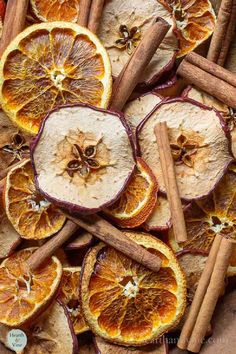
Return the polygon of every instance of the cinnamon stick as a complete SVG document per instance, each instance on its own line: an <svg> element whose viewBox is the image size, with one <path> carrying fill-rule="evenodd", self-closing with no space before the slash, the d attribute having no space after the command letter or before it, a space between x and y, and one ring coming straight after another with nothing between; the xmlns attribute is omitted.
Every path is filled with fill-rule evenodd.
<svg viewBox="0 0 236 354"><path fill-rule="evenodd" d="M6 10L3 26L2 35L0 43L0 56L1 56L8 45L24 28L25 26L26 15L28 7L29 0L8 0Z"/></svg>
<svg viewBox="0 0 236 354"><path fill-rule="evenodd" d="M222 235L216 235L214 240L209 254L203 271L196 290L195 295L193 300L186 320L183 326L177 345L181 349L185 350L187 349L190 337L196 322L197 317L207 290L215 263L216 259L222 239Z"/></svg>
<svg viewBox="0 0 236 354"><path fill-rule="evenodd" d="M88 25L88 29L94 33L97 33L99 27L100 21L102 14L104 4L104 0L92 0L92 3L90 11Z"/></svg>
<svg viewBox="0 0 236 354"><path fill-rule="evenodd" d="M63 227L58 233L57 235L52 238L34 252L28 260L28 263L31 269L34 270L38 268L41 265L50 257L55 253L57 249L61 247L72 235L78 228L78 226L73 222L69 220L67 220L67 221Z"/></svg>
<svg viewBox="0 0 236 354"><path fill-rule="evenodd" d="M207 72L195 65L191 64L188 60L184 59L177 70L177 74L181 76L186 79L188 83L196 86L202 90L215 97L230 107L235 108L236 110L236 87L233 85ZM234 75L233 78L232 76L234 83ZM222 70L226 69L221 68Z"/></svg>
<svg viewBox="0 0 236 354"><path fill-rule="evenodd" d="M170 142L169 142L167 126L166 122L161 122L156 125L154 130L158 147L161 165L165 185L168 199L170 206L174 235L177 242L185 242L187 239L187 235L184 217L182 205L178 189L175 173L175 169L170 147Z"/></svg>
<svg viewBox="0 0 236 354"><path fill-rule="evenodd" d="M235 26L236 20L236 0L222 0L218 15L216 26L212 37L207 57L207 59L218 64L219 65L224 66L227 56L231 41L234 35Z"/></svg>
<svg viewBox="0 0 236 354"><path fill-rule="evenodd" d="M217 302L222 290L222 285L224 282L226 274L229 264L230 258L232 254L234 244L229 240L223 237L217 256L215 264L207 291L205 296L194 327L187 349L192 352L197 353L199 352L209 324L216 306Z"/></svg>
<svg viewBox="0 0 236 354"><path fill-rule="evenodd" d="M168 31L170 26L166 21L161 18L157 18L155 24L147 31L136 49L133 53L128 62L125 66L116 80L113 86L113 97L112 102L110 108L112 109L121 110L139 81L140 77L143 73L145 69Z"/></svg>
<svg viewBox="0 0 236 354"><path fill-rule="evenodd" d="M65 215L75 223L110 246L121 252L135 261L143 265L151 270L156 272L159 271L161 264L160 258L154 255L141 246L136 243L130 239L126 236L121 231L116 228L111 224L96 214L85 217L76 218L68 214Z"/></svg>
<svg viewBox="0 0 236 354"><path fill-rule="evenodd" d="M78 24L82 26L87 27L89 19L89 15L91 6L91 1L93 0L81 0L80 3L79 7L79 11Z"/></svg>

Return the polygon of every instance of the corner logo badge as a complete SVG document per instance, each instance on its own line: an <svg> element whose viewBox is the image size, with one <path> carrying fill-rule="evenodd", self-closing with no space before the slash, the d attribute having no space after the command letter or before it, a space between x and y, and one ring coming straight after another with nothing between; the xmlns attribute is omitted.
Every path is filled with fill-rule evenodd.
<svg viewBox="0 0 236 354"><path fill-rule="evenodd" d="M7 335L7 340L8 346L12 349L17 352L20 351L26 347L27 343L27 337L26 335L22 330L18 329L14 329L10 331L9 331Z"/></svg>

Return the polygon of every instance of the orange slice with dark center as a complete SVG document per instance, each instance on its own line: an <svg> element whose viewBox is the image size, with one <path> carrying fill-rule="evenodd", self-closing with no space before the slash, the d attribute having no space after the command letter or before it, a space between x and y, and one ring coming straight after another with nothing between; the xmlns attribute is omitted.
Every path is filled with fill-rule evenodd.
<svg viewBox="0 0 236 354"><path fill-rule="evenodd" d="M31 271L27 263L27 259L31 256L35 249L30 248L19 251L3 261L0 267L0 322L9 326L19 326L36 316L41 311L42 311L52 298L56 291L59 285L62 273L62 268L59 261L55 256L50 259L42 266L35 271Z"/></svg>
<svg viewBox="0 0 236 354"><path fill-rule="evenodd" d="M58 21L59 22L41 23L28 27L13 40L5 51L1 59L0 72L0 102L4 111L19 127L31 133L37 134L41 122L48 112L54 108L65 104L84 103L103 108L107 108L111 93L111 70L109 58L104 47L95 35L85 28L73 23Z"/></svg>
<svg viewBox="0 0 236 354"><path fill-rule="evenodd" d="M82 307L87 323L94 333L109 341L125 345L143 345L156 339L176 325L185 310L186 290L185 279L181 269L173 253L163 242L145 233L126 232L126 236L162 259L162 265L158 273L154 273L115 250L101 243L91 249L84 261L81 282L81 293Z"/></svg>
<svg viewBox="0 0 236 354"><path fill-rule="evenodd" d="M83 316L80 305L79 296L80 283L80 279L81 267L67 267L63 269L62 279L61 281L59 293L58 298L65 304L67 308L74 327L75 334L79 334L88 330L89 328L86 323Z"/></svg>
<svg viewBox="0 0 236 354"><path fill-rule="evenodd" d="M158 187L156 179L152 171L148 166L142 158L138 158L137 163L137 169L128 185L117 202L110 207L105 210L105 213L111 217L119 226L126 228L131 228L136 227L144 223L152 211L155 205L157 199L157 195Z"/></svg>
<svg viewBox="0 0 236 354"><path fill-rule="evenodd" d="M25 160L12 169L7 176L4 194L4 203L7 216L13 226L22 238L40 240L38 239L43 239L52 235L59 231L65 222L65 217L59 209L49 202L37 192L34 180L34 175L30 160Z"/></svg>
<svg viewBox="0 0 236 354"><path fill-rule="evenodd" d="M79 6L80 0L30 0L33 12L38 19L45 22L50 21L55 21L59 20L62 21L77 22L78 18L79 10Z"/></svg>

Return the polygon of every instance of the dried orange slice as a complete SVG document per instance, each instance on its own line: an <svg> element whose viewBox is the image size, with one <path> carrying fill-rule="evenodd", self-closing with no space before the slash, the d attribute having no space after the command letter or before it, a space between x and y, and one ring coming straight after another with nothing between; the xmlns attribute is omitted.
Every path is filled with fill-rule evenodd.
<svg viewBox="0 0 236 354"><path fill-rule="evenodd" d="M93 332L107 340L124 345L143 345L158 338L178 323L185 309L186 291L185 277L172 251L161 241L148 234L133 232L125 232L126 236L160 257L162 261L162 265L158 273L154 273L120 253L114 249L101 243L91 249L84 261L81 280L81 304L86 321Z"/></svg>
<svg viewBox="0 0 236 354"><path fill-rule="evenodd" d="M216 21L216 17L211 3L209 0L159 0L159 2L165 5L173 15L176 21L176 25L177 27L176 32L180 48L177 57L180 57L192 51L200 44L210 37L214 30Z"/></svg>
<svg viewBox="0 0 236 354"><path fill-rule="evenodd" d="M68 267L63 269L63 271L58 298L66 305L68 311L73 324L74 330L77 335L88 330L89 328L86 323L82 314L79 301L80 276L81 271L81 267Z"/></svg>
<svg viewBox="0 0 236 354"><path fill-rule="evenodd" d="M87 103L98 107L107 108L111 93L111 70L109 58L104 47L95 35L85 28L73 23L59 21L55 22L37 24L27 28L12 41L1 58L0 71L0 101L3 109L14 122L21 128L31 133L37 133L42 120L49 111L55 107L70 103Z"/></svg>
<svg viewBox="0 0 236 354"><path fill-rule="evenodd" d="M46 306L58 288L61 278L62 272L62 268L59 260L55 257L53 257L45 264L35 271L31 271L27 263L27 260L34 251L34 248L29 248L20 251L5 259L0 266L0 322L10 326L17 326L24 323L33 317Z"/></svg>
<svg viewBox="0 0 236 354"><path fill-rule="evenodd" d="M25 160L12 169L7 176L4 194L4 200L6 213L8 218L16 230L21 236L22 238L31 239L42 239L52 235L61 229L65 221L65 216L60 211L60 210L49 202L39 194L34 183L34 175L30 160Z"/></svg>
<svg viewBox="0 0 236 354"><path fill-rule="evenodd" d="M138 226L145 222L148 217L152 211L155 205L157 198L157 194L158 188L156 179L154 175L151 170L145 162L145 161L138 157L137 162L137 168L124 192L122 194L118 201L109 208L105 209L105 213L111 217L120 227L129 228L133 228Z"/></svg>
<svg viewBox="0 0 236 354"><path fill-rule="evenodd" d="M62 21L77 22L78 18L79 10L79 6L80 0L30 0L33 12L39 20L44 21L55 21L59 20Z"/></svg>

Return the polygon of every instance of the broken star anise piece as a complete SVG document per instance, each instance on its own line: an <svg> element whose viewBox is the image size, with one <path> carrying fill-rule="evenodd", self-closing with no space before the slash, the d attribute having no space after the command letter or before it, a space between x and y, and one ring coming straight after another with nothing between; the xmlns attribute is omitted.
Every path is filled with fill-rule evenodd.
<svg viewBox="0 0 236 354"><path fill-rule="evenodd" d="M126 49L128 54L131 55L133 51L138 44L141 38L141 30L139 27L135 26L130 29L125 25L120 25L119 29L119 33L121 37L115 42L117 48L123 49L125 48Z"/></svg>

